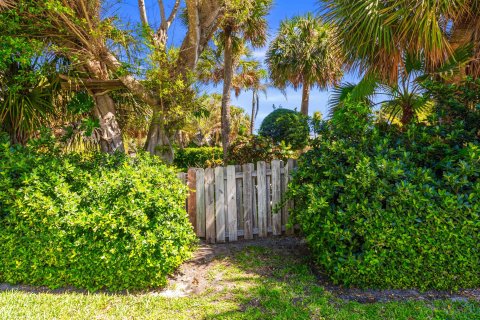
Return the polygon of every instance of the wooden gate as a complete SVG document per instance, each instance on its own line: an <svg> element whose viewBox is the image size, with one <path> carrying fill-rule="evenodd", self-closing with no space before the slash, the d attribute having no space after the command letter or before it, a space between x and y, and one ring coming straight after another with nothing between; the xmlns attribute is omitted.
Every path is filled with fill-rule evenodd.
<svg viewBox="0 0 480 320"><path fill-rule="evenodd" d="M293 230L286 227L290 211L294 204L290 201L281 206L284 195L287 190L291 173L296 166L296 160L290 159L285 163L279 160L274 160L270 163L262 162L257 162L256 167L252 163L241 165L203 169L199 168L190 168L187 173L179 173L179 178L187 184L190 190L186 205L190 220L195 229L196 235L210 243L230 241L237 241L240 236L246 239L253 239L255 234L259 237L266 237L270 235L292 234Z"/></svg>

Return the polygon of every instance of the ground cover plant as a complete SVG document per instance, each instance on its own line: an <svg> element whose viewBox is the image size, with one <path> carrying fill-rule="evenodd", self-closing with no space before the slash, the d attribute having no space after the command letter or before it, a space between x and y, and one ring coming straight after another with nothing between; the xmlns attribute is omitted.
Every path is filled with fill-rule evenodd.
<svg viewBox="0 0 480 320"><path fill-rule="evenodd" d="M123 155L89 154L61 154L50 137L34 141L27 147L13 146L3 138L0 147L0 282L29 284L53 287L73 286L94 291L100 289L117 290L163 286L167 275L173 272L191 253L196 238L184 208L186 188L176 177L175 171L162 164L159 160L148 155L140 154L132 158Z"/></svg>

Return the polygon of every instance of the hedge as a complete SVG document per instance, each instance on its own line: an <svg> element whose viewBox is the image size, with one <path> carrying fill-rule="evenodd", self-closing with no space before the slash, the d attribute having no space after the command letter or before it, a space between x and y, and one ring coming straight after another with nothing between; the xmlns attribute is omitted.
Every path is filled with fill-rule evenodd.
<svg viewBox="0 0 480 320"><path fill-rule="evenodd" d="M218 147L198 147L196 148L185 148L177 150L175 154L174 164L179 168L185 170L189 168L200 168L213 167L222 164L223 160L223 153L222 148Z"/></svg>
<svg viewBox="0 0 480 320"><path fill-rule="evenodd" d="M0 148L0 282L47 286L53 288L71 286L95 291L101 289L113 290L139 289L166 285L166 276L171 273L186 259L190 257L195 241L195 237L184 208L186 188L175 176L175 172L148 155L139 155L134 158L118 155L93 154L89 155L61 154L51 146L39 145L27 147L12 146L3 139Z"/></svg>
<svg viewBox="0 0 480 320"><path fill-rule="evenodd" d="M480 284L480 144L476 139L460 145L456 137L464 137L461 122L453 125L458 129L439 125L434 119L431 125L414 125L400 132L381 131L369 118L367 106L347 106L326 125L311 150L302 157L289 195L295 200L294 222L300 224L317 263L325 269L334 282L349 286L358 286L366 288L409 288L454 290L460 288L477 288Z"/></svg>

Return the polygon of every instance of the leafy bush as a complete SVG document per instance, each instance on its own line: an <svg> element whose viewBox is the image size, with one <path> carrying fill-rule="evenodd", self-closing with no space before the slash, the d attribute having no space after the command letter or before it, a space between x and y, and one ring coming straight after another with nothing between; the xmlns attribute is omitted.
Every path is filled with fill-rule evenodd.
<svg viewBox="0 0 480 320"><path fill-rule="evenodd" d="M309 134L310 132L308 118L300 113L292 110L279 108L270 113L263 121L259 131L259 135L262 136L271 138L275 143L279 143L283 142L290 145L295 151L304 148L308 143Z"/></svg>
<svg viewBox="0 0 480 320"><path fill-rule="evenodd" d="M28 147L13 146L3 139L0 146L0 282L17 283L48 286L52 288L69 285L94 291L99 289L118 290L163 286L166 282L166 276L171 273L186 259L190 256L195 237L184 208L186 188L176 177L175 172L148 155L139 155L135 158L118 155L93 154L88 156L72 154L61 155L49 141L37 141Z"/></svg>
<svg viewBox="0 0 480 320"><path fill-rule="evenodd" d="M312 149L302 157L290 191L296 206L294 221L299 223L318 263L325 268L336 283L366 287L389 288L454 289L465 287L478 287L480 283L480 147L478 140L466 141L462 123L454 122L448 125L440 125L439 119L431 119L431 125L410 126L405 132L383 132L376 128L371 120L368 107L361 105L347 105L339 111L329 123L325 123Z"/></svg>
<svg viewBox="0 0 480 320"><path fill-rule="evenodd" d="M252 135L252 136L237 138L230 146L228 151L230 164L238 164L255 163L258 161L264 161L269 162L275 159L286 160L290 158L296 158L297 156L296 152L292 151L290 147L285 145L285 143L275 144L270 138Z"/></svg>
<svg viewBox="0 0 480 320"><path fill-rule="evenodd" d="M176 152L175 156L174 163L178 168L185 170L196 167L201 168L212 167L223 164L223 153L222 148L216 147L199 147L197 148L188 148L180 149Z"/></svg>

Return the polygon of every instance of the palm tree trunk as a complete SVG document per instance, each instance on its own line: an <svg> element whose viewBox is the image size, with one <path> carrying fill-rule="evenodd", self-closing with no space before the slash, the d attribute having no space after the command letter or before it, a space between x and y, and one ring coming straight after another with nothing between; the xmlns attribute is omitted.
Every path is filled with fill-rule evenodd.
<svg viewBox="0 0 480 320"><path fill-rule="evenodd" d="M250 131L250 135L253 135L255 120L258 107L258 103L257 94L256 90L253 90L252 99L252 109L251 116Z"/></svg>
<svg viewBox="0 0 480 320"><path fill-rule="evenodd" d="M410 106L403 106L402 109L402 115L401 122L403 127L407 126L412 120L414 116L414 111L412 107Z"/></svg>
<svg viewBox="0 0 480 320"><path fill-rule="evenodd" d="M232 29L228 27L225 28L224 61L224 75L223 92L221 108L222 137L222 145L223 149L224 161L226 163L228 159L228 148L230 143L229 139L230 131L230 108L231 90L233 74L233 58L232 37L231 38Z"/></svg>
<svg viewBox="0 0 480 320"><path fill-rule="evenodd" d="M304 83L303 86L302 98L301 109L301 113L306 116L308 116L309 108L309 100L310 90L310 86L308 83Z"/></svg>

